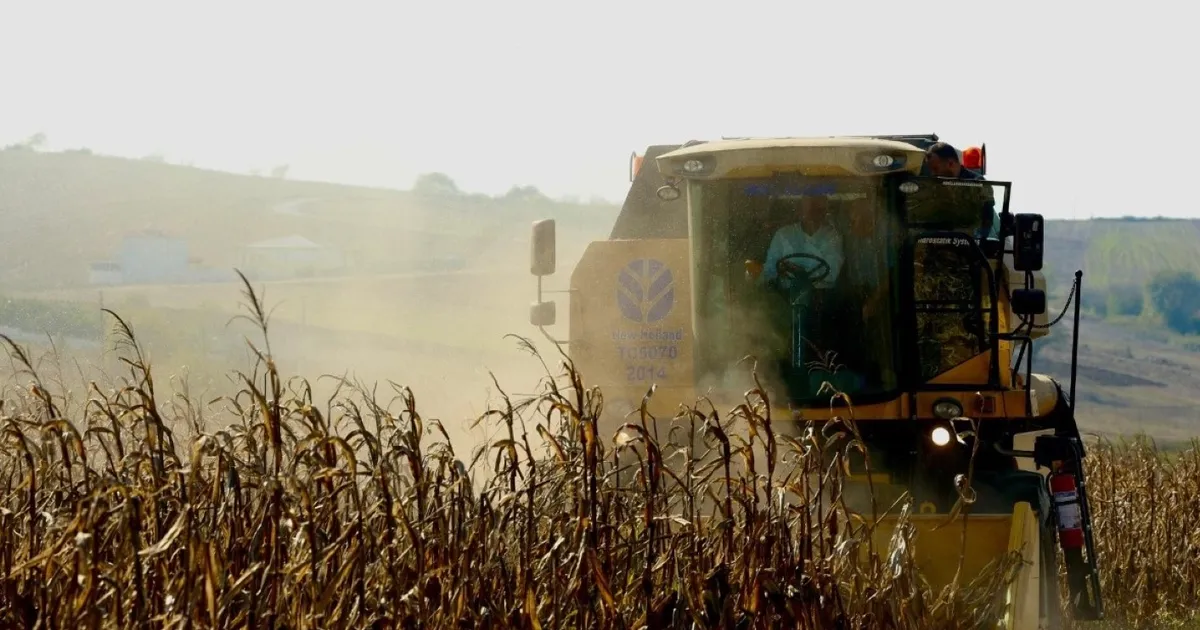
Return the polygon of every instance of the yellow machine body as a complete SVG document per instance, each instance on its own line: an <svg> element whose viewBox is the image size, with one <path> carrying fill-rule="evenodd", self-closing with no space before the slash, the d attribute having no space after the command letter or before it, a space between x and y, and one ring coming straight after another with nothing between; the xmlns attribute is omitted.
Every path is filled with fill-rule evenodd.
<svg viewBox="0 0 1200 630"><path fill-rule="evenodd" d="M658 417L671 416L681 402L692 402L699 396L714 398L714 403L740 403L740 398L721 400L721 394L697 384L693 361L694 356L692 272L692 240L685 238L619 238L589 243L571 274L568 349L572 360L590 382L605 391L606 405L623 414L638 408L651 383L657 388L648 408ZM713 142L677 150L658 157L656 164L667 177L693 154L720 155L720 169L708 178L752 177L797 170L809 175L859 174L852 166L855 155L867 149L909 153L908 172L917 173L924 153L910 145L894 141L866 139L820 138ZM857 418L908 420L914 412L917 418L934 418L933 403L948 398L959 400L966 415L981 419L1025 417L1027 393L1019 373L1014 386L1001 392L962 391L960 386L987 383L992 350L987 350L928 381L957 386L943 391L899 392L892 400L855 404ZM1057 403L1057 392L1045 377L1035 377L1032 386L1033 417L1048 414ZM778 400L772 417L789 417L799 421L828 419L831 414L828 404L793 410ZM999 343L1001 379L1012 379L1013 343ZM1022 286L1023 274L993 261L992 270L1010 286ZM1018 320L1001 291L999 329L1011 329ZM1036 316L1033 338L1045 335L1045 313ZM1045 290L1045 276L1039 271L1032 274L1037 287Z"/></svg>
<svg viewBox="0 0 1200 630"><path fill-rule="evenodd" d="M1004 614L997 621L996 628L1007 630L1038 630L1044 627L1042 618L1043 584L1041 546L1041 534L1036 515L1028 503L1018 501L1011 514L993 514L975 515L968 519L964 528L961 519L947 524L945 515L919 514L907 517L915 530L913 542L913 556L922 576L936 592L957 581L958 585L965 586L981 576L990 565L1006 554L1018 555L1020 564L1008 588L994 595L1002 602ZM884 516L874 533L873 542L877 549L887 549L894 532L899 516Z"/></svg>
<svg viewBox="0 0 1200 630"><path fill-rule="evenodd" d="M647 410L658 419L671 419L682 404L709 398L720 410L742 403L750 386L749 365L727 368L744 373L745 379L715 387L698 372L705 346L728 341L711 336L700 338L702 312L714 310L724 299L721 291L698 292L694 274L704 263L703 236L705 216L696 209L714 195L704 182L734 182L795 175L807 177L870 178L921 176L925 155L922 142L884 137L739 139L650 148L645 157L638 156L628 199L610 239L590 243L570 274L567 351L588 385L601 387L612 426L635 414L653 384ZM977 514L945 525L949 503L918 502L910 518L917 530L914 552L925 577L935 587L972 581L988 563L1013 550L1027 561L1004 596L1008 612L998 627L1031 630L1055 616L1057 589L1047 575L1057 575L1055 565L1046 567L1046 546L1054 543L1054 530L1036 504L1044 475L1026 471L1027 497L1001 501L1002 508ZM1015 363L1018 341L1001 340L948 369L885 397L854 402L854 417L880 430L884 446L897 436L927 443L929 428L949 423L937 406L954 400L961 416L971 417L986 427L1000 426L1009 449L1015 434L1048 429L1066 410L1062 388L1050 377L1022 372ZM1011 252L989 259L986 265L1000 290L994 293L998 331L1010 331L1023 321L1013 310L1012 291L1021 288L1046 291L1041 271L1017 271ZM774 423L821 421L846 411L823 404L793 405L783 396L772 401ZM888 515L876 533L875 545L886 549L897 517ZM1031 340L1045 335L1048 316L1044 311L1032 317ZM871 156L891 155L891 167L872 166ZM884 487L893 480L885 472L873 480ZM999 457L997 467L1006 470L1006 459Z"/></svg>

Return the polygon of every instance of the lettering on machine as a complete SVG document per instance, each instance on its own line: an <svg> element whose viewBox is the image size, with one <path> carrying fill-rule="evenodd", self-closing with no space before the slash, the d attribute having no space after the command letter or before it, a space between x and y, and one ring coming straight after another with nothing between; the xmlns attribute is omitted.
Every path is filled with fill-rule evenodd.
<svg viewBox="0 0 1200 630"><path fill-rule="evenodd" d="M919 240L920 244L933 245L948 245L956 247L964 247L972 245L972 241L962 237L924 237Z"/></svg>
<svg viewBox="0 0 1200 630"><path fill-rule="evenodd" d="M674 363L681 357L680 345L684 339L684 329L663 324L674 310L676 300L674 278L670 267L660 260L643 258L631 261L621 269L616 278L616 305L627 325L612 331L614 353L626 369L627 381L632 384L660 383L668 378Z"/></svg>

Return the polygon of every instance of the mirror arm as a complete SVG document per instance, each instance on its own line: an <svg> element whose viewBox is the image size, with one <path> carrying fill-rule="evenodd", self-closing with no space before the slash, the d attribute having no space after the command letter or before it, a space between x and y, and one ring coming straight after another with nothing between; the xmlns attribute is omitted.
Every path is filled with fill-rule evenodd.
<svg viewBox="0 0 1200 630"><path fill-rule="evenodd" d="M573 289L561 290L543 290L543 276L537 276L538 303L543 302L542 297L544 293L572 293L577 291ZM548 340L560 348L565 345L569 345L569 340L561 340L556 338L549 333L543 325L536 326Z"/></svg>

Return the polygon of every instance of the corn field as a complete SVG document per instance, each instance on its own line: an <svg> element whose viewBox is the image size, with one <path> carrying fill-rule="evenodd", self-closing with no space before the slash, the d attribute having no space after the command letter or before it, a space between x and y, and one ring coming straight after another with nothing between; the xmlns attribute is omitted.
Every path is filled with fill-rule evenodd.
<svg viewBox="0 0 1200 630"><path fill-rule="evenodd" d="M502 438L466 453L456 453L442 424L422 415L414 392L394 384L389 402L349 383L325 404L314 400L307 380L281 376L271 362L264 311L247 284L251 312L264 337L259 363L223 401L233 421L208 432L197 425L198 401L163 400L132 329L113 312L127 373L108 388L92 385L86 404L68 418L22 347L4 338L29 387L3 400L0 460L0 624L7 628L771 628L986 628L1003 602L996 596L1013 574L1016 560L1004 557L976 580L937 591L920 580L903 527L885 549L869 543L870 519L852 513L837 499L842 469L823 455L831 437L818 431L778 436L757 389L735 408L684 407L677 418L694 435L675 453L644 412L614 433L602 431L603 399L564 358L533 396L505 401L478 419L501 429ZM1131 627L1164 627L1200 606L1200 447L1167 457L1143 440L1093 446L1086 461L1108 616ZM185 442L177 437L188 426L199 433ZM851 416L838 430L855 435ZM903 514L912 507L903 503L886 507Z"/></svg>

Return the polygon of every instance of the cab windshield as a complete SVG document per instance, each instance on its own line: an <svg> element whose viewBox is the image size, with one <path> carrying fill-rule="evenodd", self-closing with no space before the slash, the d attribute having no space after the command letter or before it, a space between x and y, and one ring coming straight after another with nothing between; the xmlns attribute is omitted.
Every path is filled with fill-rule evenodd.
<svg viewBox="0 0 1200 630"><path fill-rule="evenodd" d="M799 406L828 405L832 391L822 391L824 382L861 399L897 391L896 363L897 244L901 231L894 213L889 212L887 183L881 177L795 177L691 181L688 188L692 251L693 304L698 375L701 389L739 395L753 385L748 364L738 362L749 355L755 360L757 376L773 400Z"/></svg>

